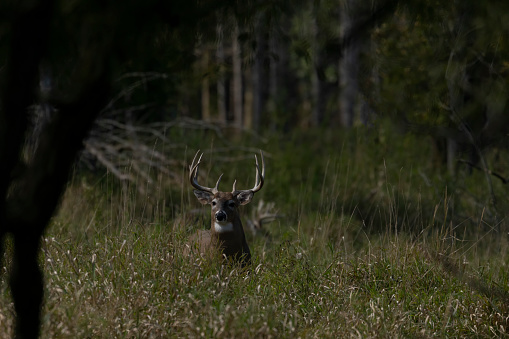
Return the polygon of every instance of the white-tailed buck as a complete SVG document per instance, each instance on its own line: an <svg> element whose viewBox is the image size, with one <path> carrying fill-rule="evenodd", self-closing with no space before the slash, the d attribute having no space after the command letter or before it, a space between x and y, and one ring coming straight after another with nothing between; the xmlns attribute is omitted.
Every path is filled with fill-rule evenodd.
<svg viewBox="0 0 509 339"><path fill-rule="evenodd" d="M236 190L236 180L233 184L232 192L222 192L217 189L222 176L221 174L214 188L205 187L198 183L198 171L203 152L198 158L199 150L195 156L191 165L189 177L191 185L195 188L194 193L201 204L211 204L211 227L208 231L203 230L196 234L191 240L192 244L198 242L199 248L201 254L211 253L211 251L218 251L225 256L234 260L240 261L244 264L249 264L251 259L251 255L249 247L246 240L238 209L240 205L246 205L251 201L255 193L261 189L264 183L265 169L263 153L261 152L262 169L260 170L257 157L255 156L256 175L255 184L252 189L244 190Z"/></svg>

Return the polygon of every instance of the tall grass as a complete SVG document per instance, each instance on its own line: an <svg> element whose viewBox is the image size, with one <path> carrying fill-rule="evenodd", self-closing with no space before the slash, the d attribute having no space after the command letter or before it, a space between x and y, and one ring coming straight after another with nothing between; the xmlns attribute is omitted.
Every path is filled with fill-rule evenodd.
<svg viewBox="0 0 509 339"><path fill-rule="evenodd" d="M266 185L255 197L255 203L243 210L246 218L258 199L275 203L282 217L267 226L271 238L248 235L254 264L248 269L220 262L184 256L184 247L189 234L209 223L208 210L197 203L184 179L182 185L165 185L163 181L143 191L128 183L119 183L107 173L102 177L75 173L62 202L62 206L42 242L41 264L44 268L46 284L42 336L48 338L272 337L466 337L490 337L507 335L509 308L509 278L506 234L497 233L507 228L501 211L506 205L503 185L495 182L495 193L500 197L497 208L485 203L488 194L479 173L460 173L451 179L432 160L433 150L425 139L395 133L384 125L377 131L355 131L341 136L323 131L281 136L269 136L266 142L243 140L235 144L265 149L267 170ZM237 177L240 186L251 187L254 181L254 160L239 146L227 153L220 150L229 143L215 139L204 133L189 140L209 140L204 144L191 144L181 157L190 157L193 150L206 147L222 161L205 162L202 171L207 182L215 182L219 173L224 171L224 191ZM0 302L0 336L8 337L12 332L13 309L3 273ZM10 252L6 251L3 272L9 268ZM240 161L230 162L224 155L240 157ZM180 168L182 179L186 177L185 168Z"/></svg>

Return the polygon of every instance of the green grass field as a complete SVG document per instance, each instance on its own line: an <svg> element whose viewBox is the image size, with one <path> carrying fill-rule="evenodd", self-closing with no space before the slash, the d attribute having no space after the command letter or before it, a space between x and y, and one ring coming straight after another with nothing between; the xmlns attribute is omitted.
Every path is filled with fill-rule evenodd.
<svg viewBox="0 0 509 339"><path fill-rule="evenodd" d="M508 226L503 213L509 207L505 185L493 179L493 189L497 202L491 202L484 174L478 171L469 174L460 168L456 176L448 176L437 163L430 141L420 137L396 134L387 127L376 131L356 131L340 136L312 132L284 137L272 136L264 141L244 139L240 144L263 149L267 166L266 185L244 209L244 220L250 218L259 201L272 202L281 217L265 226L266 234L247 235L254 261L249 269L220 262L184 257L183 252L189 234L210 224L209 209L196 202L186 179L185 165L175 168L182 182L166 183L162 178L143 191L128 183L120 184L110 173L102 176L76 172L72 177L59 212L54 218L42 242L41 264L45 274L45 303L43 309L42 338L148 338L209 337L276 338L399 337L504 337L508 335L509 317ZM198 147L216 152L208 155L202 170L211 184L224 171L222 190L228 190L236 177L243 186L250 187L255 179L252 152L235 146L230 153L247 157L235 162L218 161L212 169L209 162L214 155L221 159L222 144L204 132L196 132L187 149L181 149L182 164L189 163ZM11 337L14 312L7 285L6 273L10 266L10 244L9 240L3 264L0 304L0 337ZM502 171L509 168L503 154L493 152L487 155L488 164ZM208 140L201 146L198 140Z"/></svg>

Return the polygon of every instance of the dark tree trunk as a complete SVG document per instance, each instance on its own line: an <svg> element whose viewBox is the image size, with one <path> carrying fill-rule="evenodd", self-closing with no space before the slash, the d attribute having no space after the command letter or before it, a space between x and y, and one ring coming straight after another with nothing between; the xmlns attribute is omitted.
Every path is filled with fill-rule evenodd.
<svg viewBox="0 0 509 339"><path fill-rule="evenodd" d="M259 131L262 114L265 104L265 98L264 89L267 84L267 78L264 66L264 61L267 43L261 25L258 23L256 39L257 42L252 69L253 104L253 117L252 126L255 131Z"/></svg>
<svg viewBox="0 0 509 339"><path fill-rule="evenodd" d="M232 39L232 64L233 68L232 85L233 108L234 122L234 126L240 130L243 125L243 97L242 74L242 70L241 47L238 38L239 33L238 24L235 24Z"/></svg>
<svg viewBox="0 0 509 339"><path fill-rule="evenodd" d="M98 60L108 52L96 49L98 58L84 60L81 64L83 68L78 82L85 85L77 96L66 103L54 104L59 108L42 130L34 153L28 156L28 161L24 162L21 152L28 129L27 119L29 107L37 101L37 78L40 62L45 52L48 39L50 18L53 8L53 3L48 0L35 3L26 12L21 12L12 21L10 54L4 75L0 115L0 233L2 242L6 233L12 233L14 241L14 255L10 283L16 314L15 337L20 338L35 338L39 336L41 306L43 298L43 276L38 263L41 236L56 208L66 183L70 169L78 152L82 147L82 142L100 110L106 106L109 95L109 81L103 68L104 60Z"/></svg>
<svg viewBox="0 0 509 339"><path fill-rule="evenodd" d="M249 130L253 129L253 123L254 119L253 114L254 114L253 109L253 101L254 99L252 73L252 67L248 67L244 71L244 80L245 84L244 89L243 122L243 127Z"/></svg>
<svg viewBox="0 0 509 339"><path fill-rule="evenodd" d="M39 335L40 313L43 293L42 282L42 275L37 263L39 234L37 225L33 223L26 225L17 225L11 218L11 212L8 207L7 193L12 183L13 176L23 176L19 161L27 126L27 109L35 100L35 88L40 62L45 52L48 39L51 16L53 8L53 2L49 0L35 1L26 9L17 13L17 16L11 19L11 37L10 54L6 65L0 112L0 257L3 257L3 243L6 232L14 232L14 265L11 278L11 285L15 308L17 314L15 334L17 338L35 338ZM18 281L17 277L24 277L29 280ZM19 236L26 232L26 237Z"/></svg>
<svg viewBox="0 0 509 339"><path fill-rule="evenodd" d="M209 52L206 46L203 46L202 55L202 81L201 98L202 118L206 121L211 121L210 106L210 90L208 69L209 67Z"/></svg>
<svg viewBox="0 0 509 339"><path fill-rule="evenodd" d="M345 127L351 127L353 124L358 96L358 81L359 59L360 44L359 37L350 39L348 44L344 46L342 58L339 61L339 77L340 87L339 100L340 124ZM350 33L352 27L355 19L352 12L352 6L355 6L353 0L345 0L340 12L340 20L341 40L346 41L345 36Z"/></svg>
<svg viewBox="0 0 509 339"><path fill-rule="evenodd" d="M319 76L318 71L321 66L321 48L318 43L319 36L319 29L318 25L316 21L316 9L315 14L312 20L312 28L313 34L312 41L312 45L313 67L311 75L311 99L312 97L311 124L314 126L318 126L322 123L323 117L323 102L322 97L323 93L321 80Z"/></svg>
<svg viewBox="0 0 509 339"><path fill-rule="evenodd" d="M100 76L87 87L78 98L69 104L59 106L60 108L42 132L37 149L32 160L16 179L18 187L12 191L5 203L5 223L10 226L10 231L13 235L15 248L14 265L10 280L10 284L18 317L16 329L20 337L35 337L39 324L39 315L42 299L42 274L38 266L37 258L40 240L46 226L57 207L61 195L65 187L70 170L78 152L82 147L82 142L99 112L107 105L109 90L108 81L104 76Z"/></svg>
<svg viewBox="0 0 509 339"><path fill-rule="evenodd" d="M227 116L226 101L227 103L226 94L226 90L224 76L224 71L225 55L224 51L223 30L222 25L218 24L216 27L217 42L216 53L216 61L219 66L219 73L217 79L217 106L219 118L221 122L226 124L227 120Z"/></svg>

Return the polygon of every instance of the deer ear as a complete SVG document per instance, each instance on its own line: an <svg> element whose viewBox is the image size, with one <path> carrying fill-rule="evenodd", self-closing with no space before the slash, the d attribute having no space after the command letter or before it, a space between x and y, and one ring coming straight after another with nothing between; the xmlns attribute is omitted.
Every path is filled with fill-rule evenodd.
<svg viewBox="0 0 509 339"><path fill-rule="evenodd" d="M250 190L245 190L247 191L242 191L237 195L237 199L240 205L245 205L249 203L252 199L255 193Z"/></svg>
<svg viewBox="0 0 509 339"><path fill-rule="evenodd" d="M193 192L201 204L209 204L213 199L213 195L212 193L198 190L194 190Z"/></svg>

